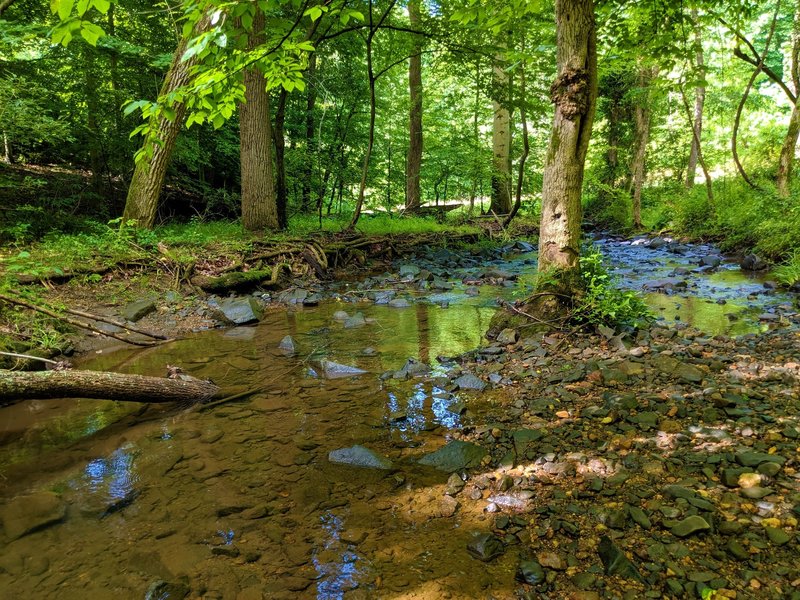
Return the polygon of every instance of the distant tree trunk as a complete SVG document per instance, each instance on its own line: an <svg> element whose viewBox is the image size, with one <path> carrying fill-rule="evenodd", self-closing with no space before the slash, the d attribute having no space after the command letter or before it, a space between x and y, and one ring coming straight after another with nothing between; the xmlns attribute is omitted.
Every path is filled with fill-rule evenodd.
<svg viewBox="0 0 800 600"><path fill-rule="evenodd" d="M508 214L512 208L511 191L511 163L510 159L511 137L511 117L509 91L510 79L506 70L505 55L497 55L493 67L493 79L492 83L494 114L493 131L493 159L492 182L492 194L490 210L496 214ZM500 43L505 47L506 43Z"/></svg>
<svg viewBox="0 0 800 600"><path fill-rule="evenodd" d="M557 42L557 76L550 89L555 111L550 140L544 166L538 268L541 288L571 297L581 288L579 260L582 216L581 195L586 155L591 135L597 95L596 27L592 0L556 0L555 7Z"/></svg>
<svg viewBox="0 0 800 600"><path fill-rule="evenodd" d="M257 66L250 66L244 70L245 100L240 107L240 148L242 225L247 231L276 230L280 228L273 175L272 138L270 106L265 77ZM251 50L264 42L264 14L257 9L248 42L248 46Z"/></svg>
<svg viewBox="0 0 800 600"><path fill-rule="evenodd" d="M175 115L172 120L161 117L151 124L157 125L156 137L161 143L156 143L153 138L145 139L145 146L152 146L152 157L142 158L136 165L128 191L123 217L124 222L134 221L137 227L149 229L154 226L158 208L158 203L173 150L185 116L185 105L177 102L173 107ZM182 37L174 53L172 61L159 94L159 98L163 98L189 82L189 71L196 61L192 58L183 61L182 57L186 50L188 38ZM202 32L207 28L210 22L207 17L196 26L196 32Z"/></svg>
<svg viewBox="0 0 800 600"><path fill-rule="evenodd" d="M423 99L421 55L422 45L419 39L415 36L409 67L409 83L410 99L409 122L409 145L406 169L406 195L405 206L407 212L415 212L421 206L420 176L423 148L423 131L422 127L423 105ZM420 0L409 0L408 7L411 28L417 30L420 25Z"/></svg>
<svg viewBox="0 0 800 600"><path fill-rule="evenodd" d="M98 84L96 77L94 49L85 44L83 48L84 62L84 82L87 107L86 127L89 137L87 144L89 155L91 175L91 188L94 193L99 195L102 191L102 180L104 165L101 146L102 135L99 129L97 118L99 111L99 106L97 94Z"/></svg>
<svg viewBox="0 0 800 600"><path fill-rule="evenodd" d="M520 118L522 125L523 133L522 137L523 143L523 152L519 160L515 197L513 206L503 223L503 227L507 227L516 215L521 207L524 181L525 165L530 152L529 132L525 105L527 94L525 62L521 60L519 69L520 73L520 88L519 97L521 98L520 109ZM525 51L525 37L523 32L521 42L523 55Z"/></svg>
<svg viewBox="0 0 800 600"><path fill-rule="evenodd" d="M652 111L650 106L651 100L650 86L657 72L655 68L649 67L640 67L638 76L639 95L634 107L634 145L631 166L633 218L633 224L635 228L641 228L641 197L646 171L646 157L650 134Z"/></svg>
<svg viewBox="0 0 800 600"><path fill-rule="evenodd" d="M686 171L686 187L690 188L694 186L698 158L699 144L702 138L703 113L706 89L703 83L695 88L694 122L691 148ZM697 9L696 8L691 11L694 33L695 55L695 69L698 75L704 77L704 55L702 43L702 38Z"/></svg>
<svg viewBox="0 0 800 600"><path fill-rule="evenodd" d="M315 142L315 125L314 112L317 96L317 87L315 82L316 62L316 53L310 53L307 71L307 76L308 82L307 86L306 109L305 121L306 127L305 135L306 157L304 168L304 172L301 202L301 212L307 213L311 205L312 175L313 171L312 166L317 153Z"/></svg>
<svg viewBox="0 0 800 600"><path fill-rule="evenodd" d="M800 0L796 4L793 31L793 40L791 62L791 73L796 100L793 105L788 130L782 148L779 160L779 166L777 174L777 188L780 195L787 198L789 194L796 148L800 131L800 100L796 99L800 92Z"/></svg>
<svg viewBox="0 0 800 600"><path fill-rule="evenodd" d="M480 174L481 172L478 154L480 150L479 120L480 104L480 92L481 78L480 59L476 63L475 98L473 116L473 141L474 145L473 152L473 170L470 190L469 203L470 201L469 215L473 214L476 195L479 185Z"/></svg>
<svg viewBox="0 0 800 600"><path fill-rule="evenodd" d="M275 117L275 125L273 138L275 146L276 172L276 200L279 222L282 229L288 227L288 217L287 213L288 197L288 191L285 162L285 124L286 104L288 96L288 92L282 87L278 96L278 100Z"/></svg>
<svg viewBox="0 0 800 600"><path fill-rule="evenodd" d="M2 161L6 164L12 164L12 158L11 147L6 131L3 131L2 136L3 134L3 157Z"/></svg>

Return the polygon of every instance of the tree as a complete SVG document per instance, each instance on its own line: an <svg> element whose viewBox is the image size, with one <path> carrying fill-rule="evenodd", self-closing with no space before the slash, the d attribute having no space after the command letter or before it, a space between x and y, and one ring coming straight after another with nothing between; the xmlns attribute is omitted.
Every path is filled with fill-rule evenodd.
<svg viewBox="0 0 800 600"><path fill-rule="evenodd" d="M641 214L641 199L646 170L646 156L650 135L652 112L652 82L657 74L657 67L640 65L637 78L637 97L634 103L634 144L631 163L631 185L633 224L637 229L642 227Z"/></svg>
<svg viewBox="0 0 800 600"><path fill-rule="evenodd" d="M790 73L794 90L795 101L793 103L789 123L782 147L780 155L776 181L778 191L781 196L788 197L798 139L800 135L800 102L797 98L800 94L800 0L796 0L792 34L792 41L790 65Z"/></svg>
<svg viewBox="0 0 800 600"><path fill-rule="evenodd" d="M694 37L694 62L693 66L696 70L698 77L703 78L695 87L694 122L690 153L687 165L686 176L686 187L690 189L694 185L701 139L702 141L703 114L706 92L705 77L704 73L705 65L702 41L702 35L697 8L692 8L691 15Z"/></svg>
<svg viewBox="0 0 800 600"><path fill-rule="evenodd" d="M267 83L262 72L257 63L247 67L244 71L245 100L240 109L240 144L242 224L245 229L255 231L264 229L275 230L280 228L273 175L272 135L269 96L266 88ZM253 49L264 43L264 15L260 10L256 10L252 23L252 29L248 43L248 48Z"/></svg>
<svg viewBox="0 0 800 600"><path fill-rule="evenodd" d="M571 298L582 287L580 281L581 197L586 155L591 135L597 95L596 29L593 5L593 0L556 0L555 10L557 41L557 76L550 89L555 111L543 175L542 208L540 227L538 270L540 276L538 288Z"/></svg>
<svg viewBox="0 0 800 600"><path fill-rule="evenodd" d="M490 210L496 214L509 214L512 208L511 187L511 125L510 96L509 91L511 83L511 79L506 69L505 53L502 49L507 48L507 41L501 38L499 45L501 49L496 55L493 67L492 91L494 114L492 145L493 149L492 192Z"/></svg>
<svg viewBox="0 0 800 600"><path fill-rule="evenodd" d="M409 86L410 98L409 121L409 144L406 167L406 195L405 206L407 211L412 212L417 211L421 204L420 185L420 176L423 148L423 126L422 122L423 108L422 65L422 45L416 36L409 61ZM420 14L420 0L410 0L408 6L411 29L418 29L421 21Z"/></svg>

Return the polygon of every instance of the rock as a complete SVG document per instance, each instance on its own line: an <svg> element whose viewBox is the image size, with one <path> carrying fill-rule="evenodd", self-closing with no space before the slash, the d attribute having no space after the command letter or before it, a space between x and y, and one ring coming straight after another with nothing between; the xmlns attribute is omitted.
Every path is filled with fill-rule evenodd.
<svg viewBox="0 0 800 600"><path fill-rule="evenodd" d="M632 520L645 530L649 530L652 526L652 524L650 520L646 514L641 508L633 506L628 506L628 510Z"/></svg>
<svg viewBox="0 0 800 600"><path fill-rule="evenodd" d="M368 373L367 371L354 367L326 360L322 360L320 363L321 370L326 378L332 379L362 375Z"/></svg>
<svg viewBox="0 0 800 600"><path fill-rule="evenodd" d="M483 391L487 385L486 383L473 374L467 373L457 378L454 382L458 387L459 389Z"/></svg>
<svg viewBox="0 0 800 600"><path fill-rule="evenodd" d="M155 300L151 298L141 299L130 303L123 307L120 312L121 316L126 320L132 322L138 321L156 310L156 304Z"/></svg>
<svg viewBox="0 0 800 600"><path fill-rule="evenodd" d="M560 554L548 550L537 553L537 559L542 566L554 570L560 571L566 569L565 561Z"/></svg>
<svg viewBox="0 0 800 600"><path fill-rule="evenodd" d="M721 263L721 258L717 256L705 256L701 258L699 265L703 266L714 267L718 267Z"/></svg>
<svg viewBox="0 0 800 600"><path fill-rule="evenodd" d="M360 467L388 470L393 468L392 462L386 458L363 446L359 445L355 445L348 448L341 448L330 452L328 456L329 461L334 463Z"/></svg>
<svg viewBox="0 0 800 600"><path fill-rule="evenodd" d="M471 443L458 440L453 440L437 451L427 455L418 461L420 464L433 467L446 472L453 472L468 468L480 466L482 459L489 454L484 448Z"/></svg>
<svg viewBox="0 0 800 600"><path fill-rule="evenodd" d="M460 476L456 473L452 473L448 479L445 491L446 494L452 496L456 495L465 487L465 483Z"/></svg>
<svg viewBox="0 0 800 600"><path fill-rule="evenodd" d="M516 571L516 579L521 582L531 585L537 585L545 581L545 572L541 564L534 560L521 560Z"/></svg>
<svg viewBox="0 0 800 600"><path fill-rule="evenodd" d="M334 312L332 316L332 319L336 321L343 321L347 320L349 317L348 312L341 310Z"/></svg>
<svg viewBox="0 0 800 600"><path fill-rule="evenodd" d="M703 371L693 365L685 363L680 363L676 368L674 374L683 380L690 383L698 383L702 382L704 375Z"/></svg>
<svg viewBox="0 0 800 600"><path fill-rule="evenodd" d="M358 312L344 320L343 326L345 329L349 329L361 327L367 324L366 318L364 316L362 312Z"/></svg>
<svg viewBox="0 0 800 600"><path fill-rule="evenodd" d="M405 264L400 266L399 273L401 278L411 277L415 277L420 274L421 270L418 266L411 264Z"/></svg>
<svg viewBox="0 0 800 600"><path fill-rule="evenodd" d="M786 459L778 455L758 452L746 451L736 453L735 458L737 463L745 467L756 467L764 462L774 462L782 466Z"/></svg>
<svg viewBox="0 0 800 600"><path fill-rule="evenodd" d="M297 344L295 340L290 335L286 335L281 341L278 346L278 348L287 354L292 355L296 354L297 350Z"/></svg>
<svg viewBox="0 0 800 600"><path fill-rule="evenodd" d="M262 311L258 301L251 297L243 297L241 298L228 298L219 302L218 309L222 314L225 320L235 325L242 325L257 322L261 319Z"/></svg>
<svg viewBox="0 0 800 600"><path fill-rule="evenodd" d="M181 600L191 593L189 587L183 583L177 582L166 582L162 580L152 582L145 595L145 600Z"/></svg>
<svg viewBox="0 0 800 600"><path fill-rule="evenodd" d="M447 518L452 517L456 512L460 506L460 504L456 499L449 495L445 495L442 499L440 503L440 508L439 512L442 517Z"/></svg>
<svg viewBox="0 0 800 600"><path fill-rule="evenodd" d="M762 258L755 254L749 254L744 257L740 263L741 269L748 271L758 271L766 269L768 266L766 262Z"/></svg>
<svg viewBox="0 0 800 600"><path fill-rule="evenodd" d="M2 520L6 535L10 541L12 541L60 522L66 517L66 506L59 496L51 492L39 492L31 495L17 497L10 501L2 510Z"/></svg>
<svg viewBox="0 0 800 600"><path fill-rule="evenodd" d="M513 344L517 342L519 336L518 332L514 329L510 328L506 328L501 331L498 335L496 339L497 343L502 345L506 345Z"/></svg>
<svg viewBox="0 0 800 600"><path fill-rule="evenodd" d="M696 515L692 515L682 520L675 525L670 529L671 533L679 537L686 537L696 532L709 530L712 528L707 521L701 517Z"/></svg>
<svg viewBox="0 0 800 600"><path fill-rule="evenodd" d="M791 540L791 536L782 529L774 527L765 527L765 531L769 539L773 544L778 545L783 545L787 543Z"/></svg>
<svg viewBox="0 0 800 600"><path fill-rule="evenodd" d="M484 562L490 562L505 552L505 548L501 540L492 534L486 533L481 533L473 536L472 540L467 545L467 550L471 556Z"/></svg>
<svg viewBox="0 0 800 600"><path fill-rule="evenodd" d="M410 304L407 299L401 298L396 298L391 300L387 303L389 307L396 308L409 308Z"/></svg>
<svg viewBox="0 0 800 600"><path fill-rule="evenodd" d="M598 548L598 553L600 557L607 575L618 575L622 577L639 581L644 581L638 570L622 551L606 536L602 536Z"/></svg>
<svg viewBox="0 0 800 600"><path fill-rule="evenodd" d="M309 291L301 288L296 288L283 291L278 295L277 300L279 303L286 304L302 304L309 297Z"/></svg>
<svg viewBox="0 0 800 600"><path fill-rule="evenodd" d="M742 488L740 491L741 495L747 498L751 499L758 500L767 496L775 492L772 488L766 488L758 486L754 486L752 487Z"/></svg>
<svg viewBox="0 0 800 600"><path fill-rule="evenodd" d="M406 362L402 369L395 373L395 379L404 379L410 377L425 377L431 373L431 366L412 358L409 358Z"/></svg>
<svg viewBox="0 0 800 600"><path fill-rule="evenodd" d="M747 560L749 557L749 553L739 541L735 539L731 539L726 545L725 548L728 553L735 558L739 560Z"/></svg>

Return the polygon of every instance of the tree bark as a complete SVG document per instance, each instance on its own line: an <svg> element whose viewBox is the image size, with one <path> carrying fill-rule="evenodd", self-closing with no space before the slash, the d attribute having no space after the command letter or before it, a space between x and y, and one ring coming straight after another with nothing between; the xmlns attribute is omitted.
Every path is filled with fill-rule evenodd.
<svg viewBox="0 0 800 600"><path fill-rule="evenodd" d="M277 204L278 216L281 228L286 228L288 224L287 208L288 200L288 192L285 162L285 126L286 104L288 96L288 92L282 87L279 94L275 118L274 140L275 148Z"/></svg>
<svg viewBox="0 0 800 600"><path fill-rule="evenodd" d="M492 83L494 116L492 141L493 147L492 192L490 210L496 214L508 214L512 208L511 191L511 163L510 159L511 137L511 117L509 91L510 79L506 69L505 56L499 53L495 59L493 67L493 78ZM505 42L501 42L501 46L506 47Z"/></svg>
<svg viewBox="0 0 800 600"><path fill-rule="evenodd" d="M633 222L634 228L642 228L641 215L641 197L646 171L646 156L650 133L652 112L650 106L651 98L650 85L656 74L656 69L651 67L640 67L638 75L639 97L634 107L634 124L635 128L634 143L631 166Z"/></svg>
<svg viewBox="0 0 800 600"><path fill-rule="evenodd" d="M157 126L157 142L150 138L145 141L145 145L152 145L152 157L141 159L136 165L128 191L123 217L124 222L134 221L137 227L149 229L154 226L158 208L158 203L171 157L179 132L182 127L186 108L184 104L179 102L174 105L174 119L170 120L163 117L153 117L158 121L152 124ZM193 57L183 62L182 58L187 48L188 38L182 37L176 49L170 66L159 94L160 100L188 83L190 76L189 71L196 61ZM204 31L211 21L205 17L197 26L196 33Z"/></svg>
<svg viewBox="0 0 800 600"><path fill-rule="evenodd" d="M582 213L581 195L586 155L591 135L597 95L596 27L592 0L556 0L557 62L557 76L550 90L555 112L549 146L544 165L538 267L540 275L540 287L572 297L580 287L580 246Z"/></svg>
<svg viewBox="0 0 800 600"><path fill-rule="evenodd" d="M301 212L307 213L311 206L312 175L313 171L312 166L317 155L315 140L315 125L314 112L317 96L317 89L315 81L316 63L316 53L310 53L307 74L308 81L307 90L305 123L306 125L305 137L306 153L306 158L304 166L304 178L302 184Z"/></svg>
<svg viewBox="0 0 800 600"><path fill-rule="evenodd" d="M414 212L418 210L421 204L420 176L423 148L423 127L422 122L423 110L422 61L421 57L422 45L419 37L415 37L409 65L409 85L410 99L409 122L409 145L406 169L406 192L405 207L407 212ZM421 19L420 14L420 0L409 0L408 9L411 28L415 30L419 29Z"/></svg>
<svg viewBox="0 0 800 600"><path fill-rule="evenodd" d="M778 192L782 197L789 197L795 152L800 132L800 101L796 100L800 92L800 0L796 4L793 31L793 40L791 62L791 73L795 94L795 100L790 117L790 121L779 159L779 164L776 181Z"/></svg>
<svg viewBox="0 0 800 600"><path fill-rule="evenodd" d="M694 120L692 142L687 166L686 177L686 187L691 189L694 185L698 158L699 144L702 138L703 113L706 90L705 84L696 86L695 91ZM702 43L702 36L699 22L697 9L695 8L691 11L694 33L695 55L695 68L698 75L704 77L704 55Z"/></svg>
<svg viewBox="0 0 800 600"><path fill-rule="evenodd" d="M212 382L186 376L180 376L174 379L104 372L72 370L29 372L23 372L0 370L0 404L27 399L86 398L155 403L178 402L205 402L218 396L221 390Z"/></svg>
<svg viewBox="0 0 800 600"><path fill-rule="evenodd" d="M276 230L280 228L273 175L272 137L269 95L266 89L266 81L263 74L256 64L244 70L245 101L240 107L240 148L242 224L247 231ZM253 22L253 29L249 37L248 46L251 50L264 43L264 14L257 9Z"/></svg>

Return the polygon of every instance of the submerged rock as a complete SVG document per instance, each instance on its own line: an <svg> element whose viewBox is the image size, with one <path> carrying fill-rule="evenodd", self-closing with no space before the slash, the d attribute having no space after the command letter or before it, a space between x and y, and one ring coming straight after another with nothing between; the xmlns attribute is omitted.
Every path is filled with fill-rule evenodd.
<svg viewBox="0 0 800 600"><path fill-rule="evenodd" d="M506 550L501 540L492 534L486 533L482 533L474 536L472 540L467 545L467 550L471 556L483 562L490 562L502 554Z"/></svg>
<svg viewBox="0 0 800 600"><path fill-rule="evenodd" d="M291 355L296 354L298 348L296 342L292 336L288 335L281 340L278 346L278 348L287 354Z"/></svg>
<svg viewBox="0 0 800 600"><path fill-rule="evenodd" d="M341 448L330 452L328 456L329 461L334 463L360 467L388 470L392 469L393 466L390 460L363 446L359 445L355 445L348 448Z"/></svg>
<svg viewBox="0 0 800 600"><path fill-rule="evenodd" d="M190 588L183 583L169 582L159 580L154 582L149 586L145 596L145 600L181 600L187 596L190 592Z"/></svg>
<svg viewBox="0 0 800 600"><path fill-rule="evenodd" d="M320 361L320 367L323 374L327 379L332 379L362 375L367 373L367 371L354 367L326 360Z"/></svg>
<svg viewBox="0 0 800 600"><path fill-rule="evenodd" d="M14 498L2 509L2 520L6 536L12 541L62 521L66 514L66 506L59 496L51 492L39 492L30 495Z"/></svg>
<svg viewBox="0 0 800 600"><path fill-rule="evenodd" d="M531 585L536 585L542 583L545 579L545 571L541 564L534 560L521 560L516 571L516 579L521 582Z"/></svg>
<svg viewBox="0 0 800 600"><path fill-rule="evenodd" d="M454 472L462 469L480 466L482 459L489 454L484 448L471 443L458 440L448 442L444 447L428 455L417 461L421 464L434 467L440 470L448 472Z"/></svg>
<svg viewBox="0 0 800 600"><path fill-rule="evenodd" d="M694 515L686 518L679 522L671 528L670 532L679 537L686 537L696 532L709 530L712 528L707 521L701 517L696 515Z"/></svg>

